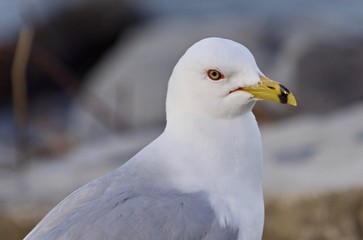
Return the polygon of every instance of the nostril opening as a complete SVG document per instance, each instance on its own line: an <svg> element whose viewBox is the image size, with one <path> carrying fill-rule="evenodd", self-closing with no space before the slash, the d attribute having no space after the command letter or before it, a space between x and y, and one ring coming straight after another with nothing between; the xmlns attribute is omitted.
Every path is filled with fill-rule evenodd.
<svg viewBox="0 0 363 240"><path fill-rule="evenodd" d="M290 93L290 91L285 87L281 84L280 83L280 88L281 92L285 93L286 95Z"/></svg>
<svg viewBox="0 0 363 240"><path fill-rule="evenodd" d="M276 88L269 86L267 87L270 89L276 90L274 89Z"/></svg>

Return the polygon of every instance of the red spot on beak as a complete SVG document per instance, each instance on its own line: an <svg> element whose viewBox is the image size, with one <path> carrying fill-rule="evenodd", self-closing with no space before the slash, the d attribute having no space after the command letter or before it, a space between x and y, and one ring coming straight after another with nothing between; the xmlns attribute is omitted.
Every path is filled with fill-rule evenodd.
<svg viewBox="0 0 363 240"><path fill-rule="evenodd" d="M229 94L239 91L243 91L244 89L241 87L238 88L229 92Z"/></svg>

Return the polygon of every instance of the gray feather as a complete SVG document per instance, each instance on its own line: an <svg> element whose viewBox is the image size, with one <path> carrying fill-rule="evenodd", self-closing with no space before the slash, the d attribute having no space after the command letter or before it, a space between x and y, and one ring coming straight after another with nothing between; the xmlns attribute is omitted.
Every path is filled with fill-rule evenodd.
<svg viewBox="0 0 363 240"><path fill-rule="evenodd" d="M201 192L189 194L180 192L176 190L164 190L156 187L150 179L142 179L125 176L119 172L114 173L94 181L76 191L64 200L49 213L27 237L26 240L41 239L48 240L63 239L72 240L95 239L100 240L104 239L135 240L147 239L152 240L174 239L181 240L196 240L237 239L238 230L229 228L222 228L219 224L213 210L210 205L206 194Z"/></svg>

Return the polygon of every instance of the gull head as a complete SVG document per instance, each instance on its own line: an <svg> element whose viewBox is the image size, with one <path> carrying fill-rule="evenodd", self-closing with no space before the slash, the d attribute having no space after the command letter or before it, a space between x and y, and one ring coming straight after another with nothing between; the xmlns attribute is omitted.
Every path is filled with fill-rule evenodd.
<svg viewBox="0 0 363 240"><path fill-rule="evenodd" d="M268 79L259 69L251 52L243 45L228 39L216 38L206 38L192 45L179 60L174 69L170 78L169 82L166 106L167 108L167 115L178 113L191 115L196 114L200 114L218 118L226 118L235 117L251 110L257 100L263 99L296 106L296 100L292 93L285 87L279 83Z"/></svg>

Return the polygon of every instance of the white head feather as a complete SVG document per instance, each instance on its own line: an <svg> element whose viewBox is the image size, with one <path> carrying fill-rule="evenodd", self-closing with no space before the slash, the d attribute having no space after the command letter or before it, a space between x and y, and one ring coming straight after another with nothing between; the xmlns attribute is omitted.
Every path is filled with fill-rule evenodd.
<svg viewBox="0 0 363 240"><path fill-rule="evenodd" d="M253 102L251 93L240 91L229 94L229 93L239 87L250 86L258 83L262 74L256 64L254 57L247 48L240 44L230 40L218 38L207 38L196 43L187 50L176 65L169 81L167 100L166 104L168 117L176 112L187 114L205 114L209 116L220 118L225 118L234 117L241 114L245 109L250 110L254 104L247 104ZM209 78L207 72L211 69L215 69L223 74L224 78L215 82Z"/></svg>

